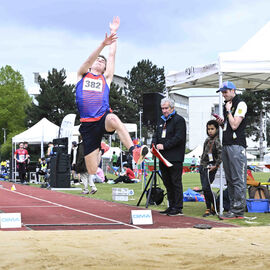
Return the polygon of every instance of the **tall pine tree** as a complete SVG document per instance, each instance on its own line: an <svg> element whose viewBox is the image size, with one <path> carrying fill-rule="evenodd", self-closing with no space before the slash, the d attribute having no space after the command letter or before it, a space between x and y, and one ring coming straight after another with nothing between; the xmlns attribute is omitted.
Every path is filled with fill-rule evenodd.
<svg viewBox="0 0 270 270"><path fill-rule="evenodd" d="M126 80L127 86L126 93L128 97L129 101L133 103L134 108L136 108L138 114L141 109L142 111L143 105L143 93L151 93L156 92L163 93L165 88L165 82L164 67L159 68L155 65L149 60L142 60L136 64L138 65L134 67L129 72L128 70Z"/></svg>
<svg viewBox="0 0 270 270"><path fill-rule="evenodd" d="M141 60L137 65L127 72L125 93L127 97L129 104L131 104L132 112L130 116L135 124L136 122L139 127L139 118L140 120L139 112L143 110L143 93L154 93L158 92L160 93L164 93L165 87L165 82L164 67L159 68L155 65L149 60ZM152 126L144 127L143 125L142 130L143 136L147 137L148 131L152 131L154 127Z"/></svg>
<svg viewBox="0 0 270 270"><path fill-rule="evenodd" d="M65 69L61 69L58 73L57 69L53 68L51 72L49 70L47 79L44 79L39 76L38 80L40 87L40 94L36 97L37 105L33 101L31 106L27 112L28 116L29 126L32 126L44 117L55 124L60 126L63 119L65 115L72 113L78 114L75 99L75 86L70 84L65 84L66 76Z"/></svg>

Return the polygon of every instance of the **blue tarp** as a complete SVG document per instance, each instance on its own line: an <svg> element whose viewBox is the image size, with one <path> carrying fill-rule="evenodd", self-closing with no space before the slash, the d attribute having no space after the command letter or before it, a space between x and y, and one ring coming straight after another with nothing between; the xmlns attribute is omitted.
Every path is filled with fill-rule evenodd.
<svg viewBox="0 0 270 270"><path fill-rule="evenodd" d="M183 193L183 201L185 202L189 201L193 201L204 202L205 200L203 195L197 192L196 192L189 188L188 190Z"/></svg>

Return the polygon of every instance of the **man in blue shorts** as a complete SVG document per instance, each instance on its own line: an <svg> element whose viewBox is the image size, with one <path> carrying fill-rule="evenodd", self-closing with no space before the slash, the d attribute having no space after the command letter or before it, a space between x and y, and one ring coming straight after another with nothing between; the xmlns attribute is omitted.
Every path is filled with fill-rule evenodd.
<svg viewBox="0 0 270 270"><path fill-rule="evenodd" d="M119 17L115 17L110 25L110 35L105 34L105 38L97 48L92 53L81 66L77 73L78 82L76 86L76 101L80 116L81 126L79 130L82 136L84 144L84 150L86 165L89 175L95 175L100 161L100 154L101 141L104 134L112 134L116 131L119 136L121 141L133 156L134 160L138 164L142 161L148 152L148 148L145 145L140 148L135 148L129 134L124 125L116 115L112 113L109 104L109 88L113 78L115 66L115 62L117 31L120 25L120 21ZM101 51L107 46L110 46L108 60L104 56L100 55Z"/></svg>

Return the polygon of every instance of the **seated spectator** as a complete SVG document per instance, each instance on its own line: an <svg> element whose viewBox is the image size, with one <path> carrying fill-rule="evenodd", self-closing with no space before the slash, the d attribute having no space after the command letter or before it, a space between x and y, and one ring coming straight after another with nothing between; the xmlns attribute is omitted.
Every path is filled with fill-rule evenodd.
<svg viewBox="0 0 270 270"><path fill-rule="evenodd" d="M95 183L103 183L105 180L105 178L103 170L99 167L98 168L97 172L93 177L94 184Z"/></svg>
<svg viewBox="0 0 270 270"><path fill-rule="evenodd" d="M41 160L39 160L39 164L37 166L36 177L38 183L39 181L39 175L44 176L44 180L47 181L47 164L45 158L41 158Z"/></svg>
<svg viewBox="0 0 270 270"><path fill-rule="evenodd" d="M7 161L2 161L1 164L1 173L6 173L7 171Z"/></svg>
<svg viewBox="0 0 270 270"><path fill-rule="evenodd" d="M135 180L135 176L134 172L130 169L128 164L124 164L123 166L124 172L119 174L121 175L116 179L114 181L115 184L120 182L129 183L136 183L137 181Z"/></svg>

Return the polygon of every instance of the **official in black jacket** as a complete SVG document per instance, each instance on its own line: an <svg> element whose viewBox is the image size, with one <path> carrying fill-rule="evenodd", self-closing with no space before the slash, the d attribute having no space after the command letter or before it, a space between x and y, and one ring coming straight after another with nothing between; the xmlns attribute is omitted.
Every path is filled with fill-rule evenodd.
<svg viewBox="0 0 270 270"><path fill-rule="evenodd" d="M156 131L153 137L152 142L160 152L169 162L174 165L171 167L167 167L161 162L159 162L159 167L162 175L162 179L167 191L167 195L169 203L169 208L159 213L172 216L182 215L183 201L182 173L185 150L186 138L186 123L183 117L177 114L174 108L174 100L167 98L161 99L161 108L163 114L158 122Z"/></svg>

